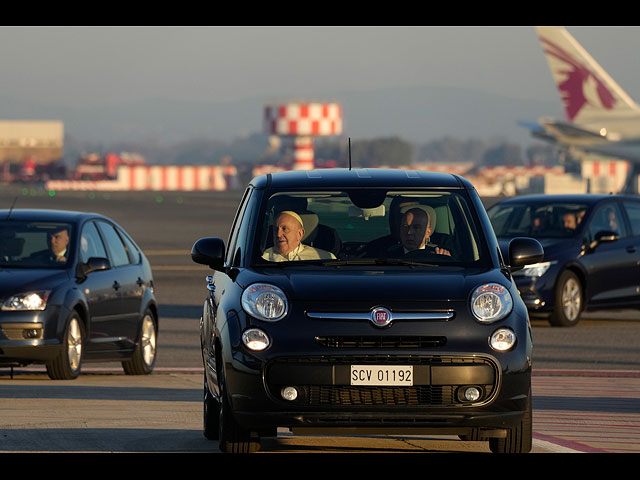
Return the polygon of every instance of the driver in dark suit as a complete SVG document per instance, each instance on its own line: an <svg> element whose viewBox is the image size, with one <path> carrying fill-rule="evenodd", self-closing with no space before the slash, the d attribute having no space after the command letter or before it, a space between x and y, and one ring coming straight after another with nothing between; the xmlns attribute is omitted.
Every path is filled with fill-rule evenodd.
<svg viewBox="0 0 640 480"><path fill-rule="evenodd" d="M400 256L415 250L423 250L432 253L450 256L452 254L448 250L429 243L429 241L435 221L435 212L432 208L421 205L411 205L402 209L402 215L400 223L400 242L390 247L387 253L390 256Z"/></svg>
<svg viewBox="0 0 640 480"><path fill-rule="evenodd" d="M42 263L63 263L67 261L67 250L69 242L69 232L68 227L64 226L47 233L47 241L49 248L45 250L38 251L30 255L29 260L32 261Z"/></svg>

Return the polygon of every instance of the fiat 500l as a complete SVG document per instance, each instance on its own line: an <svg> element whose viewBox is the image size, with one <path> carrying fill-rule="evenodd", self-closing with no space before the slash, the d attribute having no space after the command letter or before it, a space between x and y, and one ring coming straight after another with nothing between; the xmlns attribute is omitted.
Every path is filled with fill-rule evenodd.
<svg viewBox="0 0 640 480"><path fill-rule="evenodd" d="M275 436L278 427L289 428L293 434L334 433L458 434L463 440L486 440L494 452L529 452L532 444L531 392L532 341L528 314L510 272L542 259L542 246L532 238L513 238L505 261L477 192L467 180L456 175L400 170L326 169L262 175L253 179L243 195L227 243L219 238L201 238L192 246L192 260L214 269L207 279L208 294L201 319L201 342L204 367L204 436L218 441L221 451L246 452L258 450L261 437Z"/></svg>

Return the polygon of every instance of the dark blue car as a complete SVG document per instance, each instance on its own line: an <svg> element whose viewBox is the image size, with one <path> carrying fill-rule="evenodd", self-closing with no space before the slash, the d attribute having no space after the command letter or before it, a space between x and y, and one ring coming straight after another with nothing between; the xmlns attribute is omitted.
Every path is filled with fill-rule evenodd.
<svg viewBox="0 0 640 480"><path fill-rule="evenodd" d="M0 366L18 366L44 362L51 379L72 379L78 376L85 361L119 361L127 374L149 374L155 364L158 317L151 268L142 251L120 226L108 218L97 214L48 210L0 210Z"/></svg>
<svg viewBox="0 0 640 480"><path fill-rule="evenodd" d="M517 237L534 237L544 246L544 260L540 263L529 265L513 274L522 297L532 316L544 316L555 326L572 326L577 324L583 311L588 310L637 307L640 303L640 198L632 196L585 194L535 195L515 197L499 202L488 209L488 215L505 256L508 240Z"/></svg>

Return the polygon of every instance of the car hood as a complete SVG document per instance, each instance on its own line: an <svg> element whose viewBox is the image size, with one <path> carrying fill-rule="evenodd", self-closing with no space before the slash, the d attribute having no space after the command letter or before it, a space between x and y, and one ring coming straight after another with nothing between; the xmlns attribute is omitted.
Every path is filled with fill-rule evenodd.
<svg viewBox="0 0 640 480"><path fill-rule="evenodd" d="M69 275L66 270L34 269L0 268L0 297L10 294L25 292L32 290L45 290L53 288L62 282L69 279Z"/></svg>
<svg viewBox="0 0 640 480"><path fill-rule="evenodd" d="M374 299L393 299L399 301L452 301L468 299L473 289L482 284L492 282L499 282L508 287L510 280L497 269L484 269L471 272L467 269L442 267L431 268L397 269L393 268L369 270L365 269L361 270L329 269L319 269L284 268L280 269L265 269L250 278L243 279L243 283L267 282L279 286L291 299L317 301L370 301Z"/></svg>

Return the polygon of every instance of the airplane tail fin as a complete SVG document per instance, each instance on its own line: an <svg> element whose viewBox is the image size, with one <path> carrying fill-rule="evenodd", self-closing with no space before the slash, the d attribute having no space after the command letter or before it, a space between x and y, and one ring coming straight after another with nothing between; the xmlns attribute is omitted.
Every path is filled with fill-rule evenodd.
<svg viewBox="0 0 640 480"><path fill-rule="evenodd" d="M638 106L628 95L572 36L564 27L535 27L539 37L553 77L562 98L567 119L571 122L581 123L595 117L601 117L613 113L637 110Z"/></svg>

